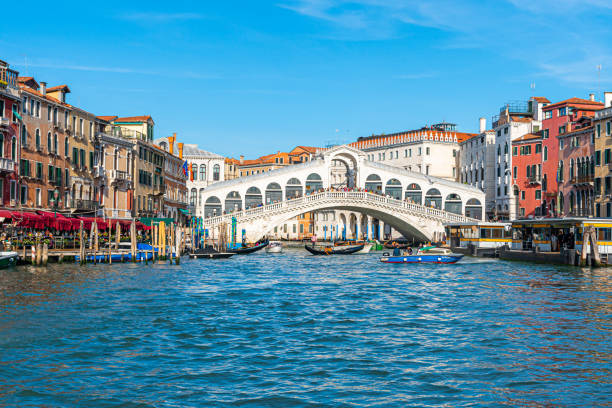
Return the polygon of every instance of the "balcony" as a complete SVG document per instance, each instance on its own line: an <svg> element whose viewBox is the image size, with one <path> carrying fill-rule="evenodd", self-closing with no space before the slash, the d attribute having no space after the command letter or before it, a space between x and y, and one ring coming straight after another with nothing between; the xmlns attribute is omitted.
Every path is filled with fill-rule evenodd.
<svg viewBox="0 0 612 408"><path fill-rule="evenodd" d="M594 176L589 174L590 175L581 175L577 177L576 178L576 182L572 184L588 184L593 183L594 179Z"/></svg>
<svg viewBox="0 0 612 408"><path fill-rule="evenodd" d="M71 201L71 208L79 210L95 211L99 207L99 203L97 201L93 200L74 199L72 200Z"/></svg>
<svg viewBox="0 0 612 408"><path fill-rule="evenodd" d="M110 173L111 183L121 184L120 183L128 184L132 182L132 176L128 172L119 170L111 170Z"/></svg>
<svg viewBox="0 0 612 408"><path fill-rule="evenodd" d="M540 184L541 182L541 175L531 175L533 176L529 176L528 179L529 184Z"/></svg>
<svg viewBox="0 0 612 408"><path fill-rule="evenodd" d="M9 119L4 117L0 117L0 127L9 127L10 125L10 121Z"/></svg>
<svg viewBox="0 0 612 408"><path fill-rule="evenodd" d="M106 175L105 168L100 165L96 165L91 169L92 175L95 178L104 178Z"/></svg>
<svg viewBox="0 0 612 408"><path fill-rule="evenodd" d="M166 190L166 186L164 185L155 185L154 187L153 185L154 195L161 195L165 194Z"/></svg>
<svg viewBox="0 0 612 408"><path fill-rule="evenodd" d="M5 158L0 158L0 172L14 172L15 170L15 163L13 160Z"/></svg>

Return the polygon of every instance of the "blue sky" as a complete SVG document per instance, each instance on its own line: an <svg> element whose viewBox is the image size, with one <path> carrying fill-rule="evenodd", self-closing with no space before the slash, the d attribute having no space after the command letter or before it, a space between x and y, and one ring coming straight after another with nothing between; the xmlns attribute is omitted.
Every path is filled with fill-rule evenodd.
<svg viewBox="0 0 612 408"><path fill-rule="evenodd" d="M36 11L26 18L4 18L0 44L0 56L24 74L49 82L49 86L66 83L71 86L70 102L99 115L153 115L158 137L177 132L181 140L224 155L253 157L302 144L320 146L329 141L354 141L358 136L407 130L444 120L455 122L462 131L476 131L479 116L490 119L505 102L537 95L557 100L612 88L612 58L609 26L612 16L612 2L601 0L416 1L408 0L281 0L275 1L131 2L106 1L102 7L86 2L29 2L27 7ZM595 66L602 64L600 83Z"/></svg>

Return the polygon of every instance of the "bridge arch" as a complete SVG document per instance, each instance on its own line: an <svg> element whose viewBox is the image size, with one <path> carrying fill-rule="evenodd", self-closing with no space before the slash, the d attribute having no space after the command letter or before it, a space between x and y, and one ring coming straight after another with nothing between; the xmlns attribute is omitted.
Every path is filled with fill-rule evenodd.
<svg viewBox="0 0 612 408"><path fill-rule="evenodd" d="M254 186L247 189L245 196L245 208L247 209L251 208L256 207L263 204L262 199L262 194L260 189Z"/></svg>
<svg viewBox="0 0 612 408"><path fill-rule="evenodd" d="M425 206L430 207L432 207L438 209L442 209L442 196L440 192L437 188L432 188L427 191L427 192L425 196Z"/></svg>
<svg viewBox="0 0 612 408"><path fill-rule="evenodd" d="M411 202L421 205L422 203L422 196L423 194L420 185L416 183L412 183L407 186L405 196L406 200L407 199Z"/></svg>
<svg viewBox="0 0 612 408"><path fill-rule="evenodd" d="M265 200L266 204L270 204L282 201L282 191L281 187L278 183L274 182L267 184L267 186L265 192Z"/></svg>
<svg viewBox="0 0 612 408"><path fill-rule="evenodd" d="M225 211L228 213L242 210L242 199L240 195L237 191L231 191L231 192L227 194L225 201Z"/></svg>
<svg viewBox="0 0 612 408"><path fill-rule="evenodd" d="M382 182L381 177L377 174L371 174L367 176L365 184L365 188L367 191L371 191L378 194L382 193Z"/></svg>
<svg viewBox="0 0 612 408"><path fill-rule="evenodd" d="M286 199L292 199L302 197L303 193L303 189L300 180L294 177L289 179L286 184L285 191L285 195Z"/></svg>
<svg viewBox="0 0 612 408"><path fill-rule="evenodd" d="M313 194L311 193L317 192L323 188L323 184L321 176L317 173L312 173L307 176L306 183L306 195Z"/></svg>
<svg viewBox="0 0 612 408"><path fill-rule="evenodd" d="M465 216L470 217L476 219L482 219L482 205L481 203L478 199L472 198L466 202L465 209Z"/></svg>
<svg viewBox="0 0 612 408"><path fill-rule="evenodd" d="M204 207L204 217L206 218L221 215L222 209L221 201L218 197L214 196L207 197Z"/></svg>
<svg viewBox="0 0 612 408"><path fill-rule="evenodd" d="M388 180L385 187L385 195L390 196L397 199L402 199L402 187L401 183L398 179L394 178L393 178L389 180Z"/></svg>
<svg viewBox="0 0 612 408"><path fill-rule="evenodd" d="M458 194L454 193L450 193L452 194L447 195L444 205L444 210L450 212L457 214L462 214L462 202L461 198Z"/></svg>

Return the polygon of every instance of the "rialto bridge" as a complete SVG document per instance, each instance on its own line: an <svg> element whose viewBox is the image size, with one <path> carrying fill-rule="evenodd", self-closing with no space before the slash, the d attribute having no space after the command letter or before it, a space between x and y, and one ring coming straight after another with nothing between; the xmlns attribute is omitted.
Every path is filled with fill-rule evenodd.
<svg viewBox="0 0 612 408"><path fill-rule="evenodd" d="M203 217L204 226L212 230L223 222L231 223L231 217L236 217L240 229L244 229L249 240L254 240L271 233L278 226L299 215L311 212L317 213L340 210L340 219L344 217L343 235L350 237L382 237L383 222L408 238L430 240L440 236L444 229L443 224L449 222L462 222L482 218L484 198L484 193L474 187L366 160L366 154L348 146L337 146L320 154L311 161L289 166L263 173L216 183L200 191L197 216ZM343 187L338 188L338 171L344 175ZM326 235L333 235L333 227Z"/></svg>

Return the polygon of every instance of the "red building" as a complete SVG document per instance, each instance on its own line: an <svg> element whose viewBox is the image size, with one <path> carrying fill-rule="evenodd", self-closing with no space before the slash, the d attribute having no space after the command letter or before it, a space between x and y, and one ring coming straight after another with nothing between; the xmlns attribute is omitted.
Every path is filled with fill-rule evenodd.
<svg viewBox="0 0 612 408"><path fill-rule="evenodd" d="M519 193L516 202L519 218L523 218L543 215L542 184L542 147L543 143L542 132L537 132L524 135L512 141L512 169L513 189Z"/></svg>
<svg viewBox="0 0 612 408"><path fill-rule="evenodd" d="M12 70L6 62L0 60L0 207L12 207L16 206L19 200L18 195L18 169L17 165L19 161L20 153L20 145L19 141L20 127L20 99L17 80L18 72Z"/></svg>
<svg viewBox="0 0 612 408"><path fill-rule="evenodd" d="M559 191L559 141L558 136L575 130L580 119L584 117L593 117L596 111L602 109L604 105L594 100L595 96L591 95L590 99L572 98L543 107L542 134L542 143L543 147L542 156L542 184L544 211L543 215L557 215L564 210L561 205L563 198Z"/></svg>

